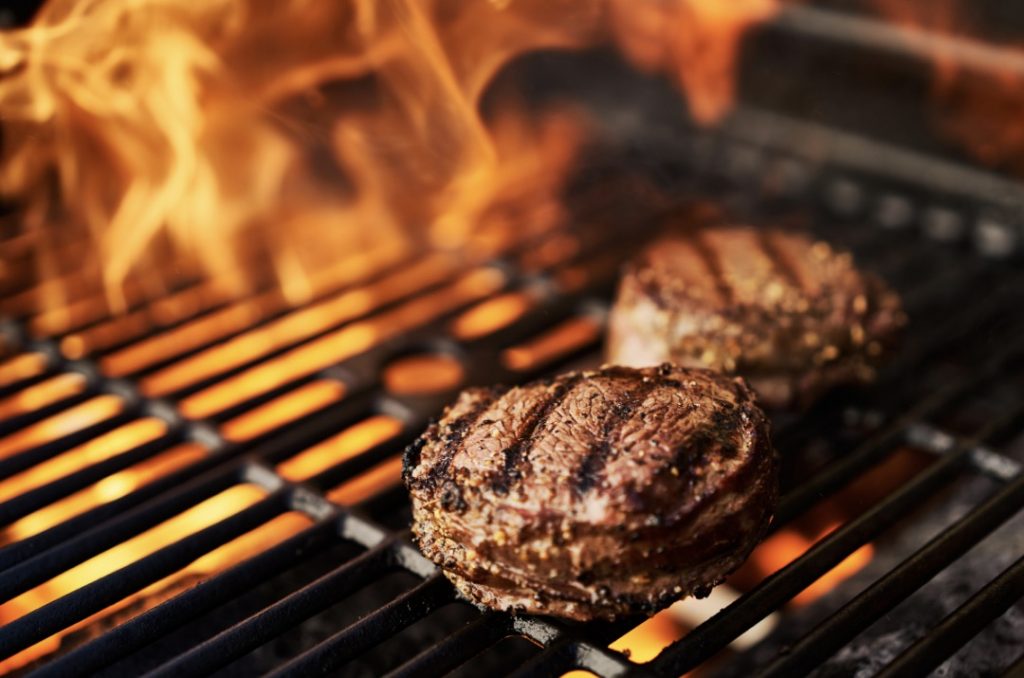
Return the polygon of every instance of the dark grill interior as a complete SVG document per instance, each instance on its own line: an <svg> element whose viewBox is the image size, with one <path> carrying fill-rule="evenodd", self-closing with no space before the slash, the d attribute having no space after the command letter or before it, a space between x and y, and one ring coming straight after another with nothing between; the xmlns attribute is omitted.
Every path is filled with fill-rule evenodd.
<svg viewBox="0 0 1024 678"><path fill-rule="evenodd" d="M11 273L0 303L3 361L0 365L0 539L0 657L11 658L89 617L91 622L40 648L24 667L38 675L251 674L435 675L452 670L555 676L578 667L603 676L680 674L754 666L760 675L800 675L820 667L841 674L840 654L961 558L967 563L993 531L1021 528L1014 516L1024 505L1024 317L1024 277L1016 257L1020 233L1010 216L1024 194L1017 183L963 165L747 106L718 132L625 119L598 100L619 142L602 150L574 193L580 227L534 237L493 258L393 257L362 272L347 260L299 307L268 292L238 300L200 279L185 277L174 290L138 289L125 316L111 316L95 286L71 285L77 298L66 315L39 314L47 283L36 278L12 215L0 248ZM733 212L766 223L794 221L847 248L900 291L912 321L903 347L870 389L832 394L807 414L775 421L775 441L784 458L784 495L773 531L782 531L870 472L907 457L912 470L893 473L877 500L864 501L807 551L644 665L606 647L641 620L585 625L483 612L457 600L450 585L408 540L408 505L397 479L397 456L453 393L410 394L401 381L401 361L432 354L428 373L461 372L464 384L519 382L576 365L599 364L601 328L623 251L621 229L643 233L664 194L716 198ZM1024 552L1010 538L994 557L997 574L972 583L917 634L890 645L882 675L919 675L966 651L988 657L993 673L1024 668L1019 600L1024 592ZM783 609L788 601L870 542L879 552L856 587L841 586L800 615ZM133 549L67 592L48 582L125 542ZM752 650L729 645L765 617L780 612L795 619L784 638L771 635ZM903 543L940 505L965 501L962 514ZM62 454L130 426L130 435L102 439L79 465L64 466ZM631 190L636 170L658 188ZM59 273L74 277L73 244ZM903 545L899 557L881 557L895 541Z"/></svg>

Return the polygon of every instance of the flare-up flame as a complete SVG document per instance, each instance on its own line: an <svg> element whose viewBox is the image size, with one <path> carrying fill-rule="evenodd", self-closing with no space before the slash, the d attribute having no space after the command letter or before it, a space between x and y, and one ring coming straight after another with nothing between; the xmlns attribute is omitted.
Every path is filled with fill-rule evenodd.
<svg viewBox="0 0 1024 678"><path fill-rule="evenodd" d="M530 114L524 106L497 106L489 116L481 115L481 100L497 72L514 57L540 49L575 49L610 40L643 69L666 72L688 89L695 118L711 121L729 107L736 40L745 27L773 12L775 0L723 3L706 0L352 0L341 2L296 0L50 0L30 28L0 34L0 108L5 146L0 174L0 195L19 201L45 265L57 269L58 246L83 244L74 251L98 259L108 290L119 291L127 278L157 269L199 267L249 283L256 258L270 260L287 293L300 298L309 291L303 276L323 260L387 239L462 246L494 217L500 230L542 229L559 218L557 195L586 128L575 113ZM510 203L531 208L527 214L495 208Z"/></svg>

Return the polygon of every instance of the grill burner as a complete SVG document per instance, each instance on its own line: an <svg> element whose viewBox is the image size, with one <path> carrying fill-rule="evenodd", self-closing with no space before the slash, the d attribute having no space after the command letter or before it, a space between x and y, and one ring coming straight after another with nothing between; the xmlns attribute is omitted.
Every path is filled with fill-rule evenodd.
<svg viewBox="0 0 1024 678"><path fill-rule="evenodd" d="M128 320L111 320L81 304L79 318L42 320L32 313L31 281L5 291L0 399L0 478L22 478L0 508L7 544L0 552L0 599L10 601L104 552L202 504L190 529L145 541L128 563L67 594L31 599L0 628L0 657L9 658L99 612L102 617L39 652L37 675L254 673L305 675L315 670L430 676L472 662L523 675L554 675L578 667L603 675L678 675L701 666L794 675L813 669L875 671L888 659L888 675L913 675L936 667L971 641L953 668L1013 647L991 670L1023 666L1024 625L1018 608L1004 615L1024 592L1019 543L1001 536L1024 503L1021 446L1011 444L1024 428L1024 321L1016 314L1024 289L1022 274L1005 261L1020 238L1006 217L1022 195L1020 186L963 166L748 107L719 132L697 132L631 118L584 87L580 99L590 99L629 146L608 149L588 180L605 202L595 207L592 191L579 188L588 228L524 243L493 262L384 260L377 268L327 281L320 296L304 308L195 292L204 282L186 281L168 297L140 297ZM647 221L635 212L635 193L603 191L621 166L642 167L678 194L711 195L762 218L800 217L899 288L912 320L907 344L873 389L835 395L802 417L776 422L776 443L787 459L778 531L866 472L909 448L928 455L929 463L885 497L846 521L790 564L643 666L605 647L636 622L582 625L480 612L454 600L452 588L408 541L406 495L394 486L396 457L449 396L398 394L382 386L384 369L400 358L439 352L458 362L467 383L521 382L571 366L596 363L600 329L621 252L617 229ZM811 607L783 612L786 602L869 541L879 553L868 567ZM729 644L767 615L782 611L787 627L740 657ZM121 449L109 438L81 467L61 467L62 455L127 425L140 428ZM200 367L206 348L240 337L202 376L184 378L183 360ZM247 353L244 338L269 327L294 328L281 342ZM149 470L134 488L102 483L143 466ZM378 288L379 306L359 306L357 289ZM366 475L390 479L390 490L367 490ZM126 609L103 611L143 589L147 593ZM949 242L969 236L980 253L967 253ZM193 561L226 549L231 556L189 568ZM0 243L16 267L18 241ZM819 26L786 17L790 31ZM106 488L77 503L70 500L91 487ZM928 615L918 628L900 624L915 615ZM645 99L661 96L640 84Z"/></svg>

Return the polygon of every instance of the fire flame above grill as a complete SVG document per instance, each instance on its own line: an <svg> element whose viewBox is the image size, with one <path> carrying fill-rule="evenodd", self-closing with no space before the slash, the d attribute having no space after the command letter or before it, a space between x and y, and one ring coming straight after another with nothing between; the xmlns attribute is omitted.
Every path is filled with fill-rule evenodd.
<svg viewBox="0 0 1024 678"><path fill-rule="evenodd" d="M0 106L6 148L0 178L0 194L23 204L42 271L53 270L63 245L83 239L115 306L130 302L126 281L134 272L166 285L166 262L212 270L238 289L253 281L255 260L266 259L290 300L311 295L310 272L342 252L379 245L381 241L452 246L500 241L523 229L547 229L561 215L556 195L587 129L581 113L555 109L534 115L509 94L483 116L481 102L497 72L509 61L529 51L615 44L642 70L667 73L687 90L695 118L712 122L730 107L736 45L745 28L775 12L776 0L637 2L627 0L581 3L568 0L357 0L335 3L252 0L54 0L44 7L32 27L0 35ZM54 306L64 306L70 283L53 288Z"/></svg>

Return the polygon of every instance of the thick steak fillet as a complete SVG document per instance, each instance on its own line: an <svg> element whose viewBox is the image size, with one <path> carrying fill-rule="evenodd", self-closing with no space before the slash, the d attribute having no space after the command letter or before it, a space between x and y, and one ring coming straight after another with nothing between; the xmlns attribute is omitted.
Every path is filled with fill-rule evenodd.
<svg viewBox="0 0 1024 678"><path fill-rule="evenodd" d="M876 277L857 270L850 256L798 233L742 227L700 228L662 238L651 244L626 268L610 318L607 357L609 362L637 367L665 362L742 374L758 394L761 402L771 408L805 407L826 390L838 384L871 382L879 361L905 322L898 297Z"/></svg>
<svg viewBox="0 0 1024 678"><path fill-rule="evenodd" d="M652 611L688 594L702 595L743 562L768 525L778 496L776 458L769 440L767 420L742 380L710 371L666 365L644 369L605 367L598 371L570 374L516 388L478 388L466 390L406 453L404 477L413 501L413 532L423 553L438 564L466 597L493 608L568 617L581 620Z"/></svg>

